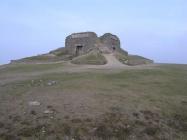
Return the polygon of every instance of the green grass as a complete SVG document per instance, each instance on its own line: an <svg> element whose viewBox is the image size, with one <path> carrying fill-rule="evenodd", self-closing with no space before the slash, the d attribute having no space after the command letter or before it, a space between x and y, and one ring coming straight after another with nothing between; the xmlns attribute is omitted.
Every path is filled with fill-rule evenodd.
<svg viewBox="0 0 187 140"><path fill-rule="evenodd" d="M24 58L23 61L36 61L34 60L42 61L46 61L51 58L49 56L41 55L37 55L39 56L35 56Z"/></svg>
<svg viewBox="0 0 187 140"><path fill-rule="evenodd" d="M52 56L54 55L51 54L47 55L40 55L29 57L24 58L19 60L16 60L15 63L23 63L28 62L26 63L32 62L30 63L37 62L51 62L58 61L62 60L62 58L56 55Z"/></svg>
<svg viewBox="0 0 187 140"><path fill-rule="evenodd" d="M95 73L91 72L77 73L70 73L72 74L64 73L54 73L46 75L45 74L34 79L38 80L43 79L41 80L46 81L53 80L58 81L58 88L61 88L69 90L86 89L94 90L99 92L103 92L104 94L109 95L115 96L118 94L125 96L125 92L129 92L133 95L137 96L139 100L138 102L142 101L142 103L147 101L151 103L154 102L168 104L168 102L172 104L174 99L175 101L179 97L182 101L182 99L186 100L187 94L187 71L184 69L170 67L166 66L162 66L162 67L155 69L131 70L126 70L122 72L118 73ZM31 65L21 65L18 67L14 67L8 68L9 72L21 72L40 71L50 69L56 67L62 67L55 64L51 65L38 65L34 67ZM27 85L30 81L24 81L20 83L18 82L18 88L19 84L23 85L25 84ZM11 84L16 86L15 82ZM109 93L106 91L110 91Z"/></svg>
<svg viewBox="0 0 187 140"><path fill-rule="evenodd" d="M127 61L128 63L127 59L128 61L128 56L122 53L116 53L115 56L120 62L124 64L128 64Z"/></svg>
<svg viewBox="0 0 187 140"><path fill-rule="evenodd" d="M59 48L55 50L50 52L50 54L55 54L53 55L59 56L68 55L68 50L65 49L67 48Z"/></svg>
<svg viewBox="0 0 187 140"><path fill-rule="evenodd" d="M91 52L85 55L80 56L72 60L71 62L75 64L85 64L98 65L102 65L107 63L106 59L105 58L101 53L97 52Z"/></svg>
<svg viewBox="0 0 187 140"><path fill-rule="evenodd" d="M36 90L52 92L59 92L63 91L68 93L70 92L75 93L78 91L83 93L90 94L90 92L95 92L93 97L103 108L104 104L113 107L112 114L116 108L122 113L127 112L131 113L138 112L142 112L149 117L153 117L154 113L158 113L160 117L159 118L164 126L176 130L176 132L182 135L186 138L187 118L187 65L162 65L154 69L137 69L125 70L121 72L107 73L103 71L93 72L67 73L58 73L46 74L27 80L12 82L0 87L0 93L5 93L14 96L21 96L28 93L31 90ZM159 126L152 126L145 121L125 120L124 117L119 118L114 115L104 114L103 122L98 122L91 125L98 127L97 135L104 137L108 135L119 137L123 134L127 136L134 131L133 129L137 127L146 127L144 132L150 135L156 135L161 131L167 131ZM55 64L56 65L21 65L13 67L9 67L6 71L13 72L20 72L36 70L41 71L53 68L59 66ZM79 129L76 124L75 130L82 135L84 129L81 123ZM47 86L46 83L51 80L57 81L57 84L53 86ZM120 128L122 121L124 124L128 123L132 126L129 128ZM72 125L68 124L68 129L74 129ZM34 84L30 81L34 79ZM0 74L3 74L2 70ZM81 95L85 97L85 94ZM114 121L115 123L110 123Z"/></svg>
<svg viewBox="0 0 187 140"><path fill-rule="evenodd" d="M131 66L135 65L148 64L153 63L153 61L149 59L145 58L141 56L135 55L128 55L128 65L132 65Z"/></svg>
<svg viewBox="0 0 187 140"><path fill-rule="evenodd" d="M117 52L116 51L115 56L121 63L132 66L136 65L140 65L145 64L153 63L153 61L143 57L135 55L129 55L121 52Z"/></svg>
<svg viewBox="0 0 187 140"><path fill-rule="evenodd" d="M64 48L60 48L58 49L53 51L47 54L40 55L28 57L18 60L13 61L13 63L17 63L32 62L30 63L37 62L53 62L65 60L65 61L67 60L71 60L73 56L69 55L66 49Z"/></svg>
<svg viewBox="0 0 187 140"><path fill-rule="evenodd" d="M28 72L35 72L35 71L39 72L48 70L55 69L62 67L63 67L63 63L59 64L18 64L20 63L16 64L7 65L6 68L1 69L0 71L0 75L3 75L7 73L16 73L25 72L23 73Z"/></svg>

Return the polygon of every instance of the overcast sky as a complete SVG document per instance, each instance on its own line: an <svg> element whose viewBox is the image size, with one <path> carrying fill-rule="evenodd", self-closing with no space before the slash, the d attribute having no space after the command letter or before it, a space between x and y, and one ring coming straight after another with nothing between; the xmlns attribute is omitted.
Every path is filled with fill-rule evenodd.
<svg viewBox="0 0 187 140"><path fill-rule="evenodd" d="M138 54L152 59L157 62L170 63L187 63L187 0L0 0L0 64L7 63L11 60L34 55L45 53L51 50L64 46L64 41L66 36L74 32L94 31L99 35L109 32L118 35L121 40L122 47L130 53L133 54Z"/></svg>

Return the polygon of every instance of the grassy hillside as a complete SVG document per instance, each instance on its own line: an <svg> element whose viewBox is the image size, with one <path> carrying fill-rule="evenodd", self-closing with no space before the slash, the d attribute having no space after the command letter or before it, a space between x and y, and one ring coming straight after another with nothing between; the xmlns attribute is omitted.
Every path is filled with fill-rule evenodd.
<svg viewBox="0 0 187 140"><path fill-rule="evenodd" d="M79 56L74 58L71 62L75 64L85 64L98 65L102 65L107 63L106 59L105 58L101 53L96 50L95 50L93 51L92 51L87 54Z"/></svg>
<svg viewBox="0 0 187 140"><path fill-rule="evenodd" d="M93 138L97 139L136 140L183 140L187 139L187 71L187 65L160 65L153 68L134 68L121 70L89 69L82 71L69 72L75 67L70 67L63 64L35 65L37 64L29 65L12 65L0 70L0 140L8 139L13 140L16 138L27 139L52 139L56 140L69 138L70 139L88 139ZM40 102L40 106L31 106L27 103L31 101L36 101ZM52 113L45 113L47 109Z"/></svg>
<svg viewBox="0 0 187 140"><path fill-rule="evenodd" d="M115 55L116 59L120 61L120 62L124 64L128 64L128 55L124 55L123 53L116 52Z"/></svg>
<svg viewBox="0 0 187 140"><path fill-rule="evenodd" d="M128 63L127 64L132 66L136 65L147 64L153 63L153 61L149 59L145 58L141 56L135 55L128 55Z"/></svg>
<svg viewBox="0 0 187 140"><path fill-rule="evenodd" d="M12 60L11 62L12 64L19 63L33 63L31 64L38 63L42 63L55 62L66 61L70 61L75 64L79 64L84 65L82 64L95 65L103 65L107 63L107 62L106 58L102 55L101 51L97 50L92 50L92 51L85 54L78 56L70 54L66 48L62 47L52 51L46 54L39 55L35 56L27 57L22 59L16 60ZM138 65L147 64L153 63L153 61L143 57L136 55L128 55L128 52L127 52L122 49L118 49L117 51L113 52L114 56L122 63L127 65L134 66Z"/></svg>
<svg viewBox="0 0 187 140"><path fill-rule="evenodd" d="M153 61L149 59L145 58L141 56L135 55L126 55L125 53L121 52L117 52L116 51L115 56L121 63L131 66L133 66L145 64L149 64L153 63Z"/></svg>
<svg viewBox="0 0 187 140"><path fill-rule="evenodd" d="M72 59L73 57L72 55L68 54L68 51L64 48L59 48L57 49L52 51L46 54L43 54L35 56L28 57L17 60L13 60L10 62L15 63L41 63L52 62L67 61Z"/></svg>

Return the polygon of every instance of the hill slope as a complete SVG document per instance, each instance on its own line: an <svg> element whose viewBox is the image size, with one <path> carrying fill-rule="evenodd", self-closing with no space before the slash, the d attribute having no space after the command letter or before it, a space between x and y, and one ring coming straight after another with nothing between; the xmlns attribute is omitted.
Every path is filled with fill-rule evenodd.
<svg viewBox="0 0 187 140"><path fill-rule="evenodd" d="M87 67L71 64L66 62L62 62L57 64L12 64L0 68L0 139L7 139L11 140L20 139L52 139L56 140L61 139L103 139L152 140L164 139L167 140L176 140L187 139L187 92L187 65L158 65L126 67L118 67L120 68L98 66L96 67Z"/></svg>
<svg viewBox="0 0 187 140"><path fill-rule="evenodd" d="M71 62L75 64L82 64L97 65L103 65L107 63L107 61L105 57L97 50L94 50L92 51L87 54L79 56L74 58Z"/></svg>
<svg viewBox="0 0 187 140"><path fill-rule="evenodd" d="M153 63L153 61L149 59L140 56L134 55L127 55L129 54L125 51L121 49L120 49L117 51L111 52L113 51L109 51L107 47L103 47L103 48L96 49L92 49L86 54L80 55L78 56L69 54L66 48L59 48L55 50L49 52L49 53L41 55L29 57L17 60L12 60L11 63L42 63L53 62L66 61L70 61L75 64L80 64L99 65L104 65L107 63L106 58L103 57L103 54L111 54L115 56L120 62L126 65L134 66L136 65L149 64ZM73 60L73 61L70 60L74 59ZM117 60L116 63L118 63Z"/></svg>

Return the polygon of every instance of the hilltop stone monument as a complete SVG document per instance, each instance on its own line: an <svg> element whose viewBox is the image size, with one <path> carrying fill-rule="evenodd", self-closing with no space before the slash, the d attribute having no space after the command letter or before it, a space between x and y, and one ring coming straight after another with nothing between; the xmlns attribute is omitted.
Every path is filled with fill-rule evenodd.
<svg viewBox="0 0 187 140"><path fill-rule="evenodd" d="M71 54L76 56L85 54L95 49L99 49L104 52L110 52L119 51L121 50L120 46L120 42L119 38L115 35L108 33L107 33L100 37L98 37L96 33L92 32L84 32L80 33L74 33L66 37L65 44L65 49ZM126 54L128 54L127 51Z"/></svg>
<svg viewBox="0 0 187 140"><path fill-rule="evenodd" d="M104 56L106 58L107 56L105 55L109 54L122 63L126 65L137 65L153 63L153 61L149 59L136 55L129 55L127 51L123 50L121 47L120 39L117 36L110 33L106 33L103 35L99 37L96 33L92 32L82 32L78 33L74 33L66 37L65 42L65 46L49 52L49 53L31 57L24 58L19 60L14 60L10 62L13 63L29 63L42 62L46 61L48 62L65 61L69 61L73 62L72 60L78 59L80 63L89 61L89 65L91 61L92 62L94 62L95 65L97 61L99 65L100 64L105 64ZM99 62L102 58L104 60L100 62ZM93 60L88 60L90 59L95 59Z"/></svg>

